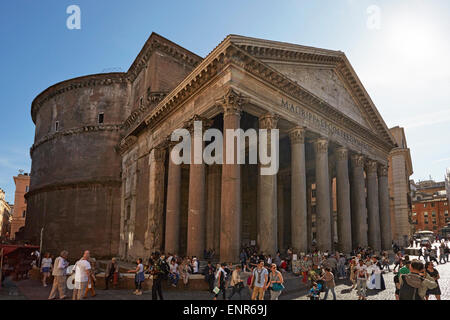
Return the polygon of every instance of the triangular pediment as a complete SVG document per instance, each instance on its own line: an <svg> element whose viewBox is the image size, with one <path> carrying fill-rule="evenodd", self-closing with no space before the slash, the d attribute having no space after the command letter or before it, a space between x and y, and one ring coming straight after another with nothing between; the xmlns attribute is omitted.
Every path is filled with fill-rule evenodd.
<svg viewBox="0 0 450 320"><path fill-rule="evenodd" d="M318 66L295 63L287 63L280 61L271 61L265 63L267 64L304 88L325 101L329 104L343 113L350 118L369 129L375 130L370 124L364 112L357 104L346 86L342 80L337 74L333 68L324 66Z"/></svg>
<svg viewBox="0 0 450 320"><path fill-rule="evenodd" d="M288 43L233 35L229 35L227 39L234 45L273 70L287 78L331 107L370 131L390 145L395 145L395 142L385 123L343 52L311 47Z"/></svg>

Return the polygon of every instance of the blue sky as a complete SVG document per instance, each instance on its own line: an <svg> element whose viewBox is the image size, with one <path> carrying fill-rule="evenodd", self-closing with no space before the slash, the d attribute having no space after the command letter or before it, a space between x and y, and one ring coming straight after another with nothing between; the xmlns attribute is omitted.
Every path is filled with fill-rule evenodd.
<svg viewBox="0 0 450 320"><path fill-rule="evenodd" d="M12 177L21 169L29 173L31 166L29 151L34 139L34 126L30 114L30 106L34 97L50 85L69 78L112 70L126 71L153 30L155 32L204 57L228 34L237 34L344 51L389 127L400 125L406 128L407 140L413 156L414 179L427 179L430 175L437 180L442 180L446 167L450 167L450 65L448 59L450 55L450 2L445 0L384 0L351 0L221 1L212 0L206 1L83 0L79 1L51 0L34 1L16 0L5 0L0 3L0 68L2 75L0 83L0 187L7 191L7 201L13 202L15 188ZM67 17L66 8L74 3L81 8L81 30L69 30L66 26ZM374 14L367 12L374 6L379 9L378 28L370 28L367 23Z"/></svg>

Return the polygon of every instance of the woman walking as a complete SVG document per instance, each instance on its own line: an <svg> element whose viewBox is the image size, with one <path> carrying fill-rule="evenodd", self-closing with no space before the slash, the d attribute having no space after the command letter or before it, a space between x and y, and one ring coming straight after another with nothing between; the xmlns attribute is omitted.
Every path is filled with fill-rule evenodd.
<svg viewBox="0 0 450 320"><path fill-rule="evenodd" d="M330 291L331 290L333 296L333 300L336 300L335 287L335 282L333 273L332 273L330 268L325 268L325 272L323 276L321 278L325 283L326 286L324 300L327 300L329 290Z"/></svg>
<svg viewBox="0 0 450 320"><path fill-rule="evenodd" d="M352 283L352 285L351 289L354 289L356 286L356 262L354 257L353 257L350 262L350 279Z"/></svg>
<svg viewBox="0 0 450 320"><path fill-rule="evenodd" d="M436 288L427 290L425 298L427 300L429 299L429 295L434 295L436 298L436 300L441 300L441 292L438 280L440 278L439 273L434 267L433 263L430 261L425 264L425 268L427 276L428 279L436 282L437 286Z"/></svg>
<svg viewBox="0 0 450 320"><path fill-rule="evenodd" d="M225 268L226 264L224 263L221 264L223 265L217 264L217 271L215 277L215 287L213 291L215 294L213 300L217 300L217 298L222 291L223 299L224 300L226 300L225 276L224 266Z"/></svg>
<svg viewBox="0 0 450 320"><path fill-rule="evenodd" d="M271 300L278 300L278 299L284 288L283 281L284 283L283 277L280 271L277 270L277 268L276 264L271 264L271 271L269 275L269 282L267 286L267 288L271 287L270 296Z"/></svg>
<svg viewBox="0 0 450 320"><path fill-rule="evenodd" d="M232 272L230 284L232 288L232 292L228 299L230 300L234 295L236 293L238 293L240 301L241 299L242 301L242 296L241 292L244 287L244 285L243 281L240 276L241 272L241 266L237 265L234 271Z"/></svg>
<svg viewBox="0 0 450 320"><path fill-rule="evenodd" d="M133 293L133 294L138 295L142 295L142 282L144 282L145 278L144 271L144 267L142 263L142 259L140 258L138 259L137 260L137 266L135 270L130 270L127 272L131 273L135 273L135 283L136 289Z"/></svg>
<svg viewBox="0 0 450 320"><path fill-rule="evenodd" d="M43 275L43 277L42 282L44 287L47 287L47 279L49 278L51 270L52 262L52 260L50 256L50 253L46 253L43 258L41 264L41 271Z"/></svg>
<svg viewBox="0 0 450 320"><path fill-rule="evenodd" d="M84 298L87 298L88 294L88 292L90 292L92 297L94 297L96 296L95 289L95 285L96 279L95 274L96 268L95 270L96 265L96 261L95 258L92 258L88 260L91 265L91 273L88 279L88 284L85 291L84 296Z"/></svg>

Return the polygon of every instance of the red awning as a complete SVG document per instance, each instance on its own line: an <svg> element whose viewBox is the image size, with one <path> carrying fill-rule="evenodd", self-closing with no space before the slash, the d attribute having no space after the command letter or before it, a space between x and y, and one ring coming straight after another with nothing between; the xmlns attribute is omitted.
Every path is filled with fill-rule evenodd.
<svg viewBox="0 0 450 320"><path fill-rule="evenodd" d="M2 248L3 250L3 255L6 256L15 251L19 249L27 249L34 250L39 249L39 246L33 246L15 245L0 245L0 252Z"/></svg>

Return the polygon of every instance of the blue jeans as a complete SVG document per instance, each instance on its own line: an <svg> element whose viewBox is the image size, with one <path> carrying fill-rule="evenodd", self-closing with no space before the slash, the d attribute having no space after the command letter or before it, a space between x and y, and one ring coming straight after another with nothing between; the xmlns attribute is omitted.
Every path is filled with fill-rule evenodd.
<svg viewBox="0 0 450 320"><path fill-rule="evenodd" d="M177 285L177 284L179 280L179 275L177 274L170 273L169 276L169 278L172 283L172 284Z"/></svg>
<svg viewBox="0 0 450 320"><path fill-rule="evenodd" d="M334 287L332 288L328 288L327 286L326 290L325 295L323 300L326 300L328 295L328 292L331 291L333 296L333 300L336 300L335 288Z"/></svg>
<svg viewBox="0 0 450 320"><path fill-rule="evenodd" d="M341 277L345 278L346 276L346 272L345 265L338 265L338 276Z"/></svg>

